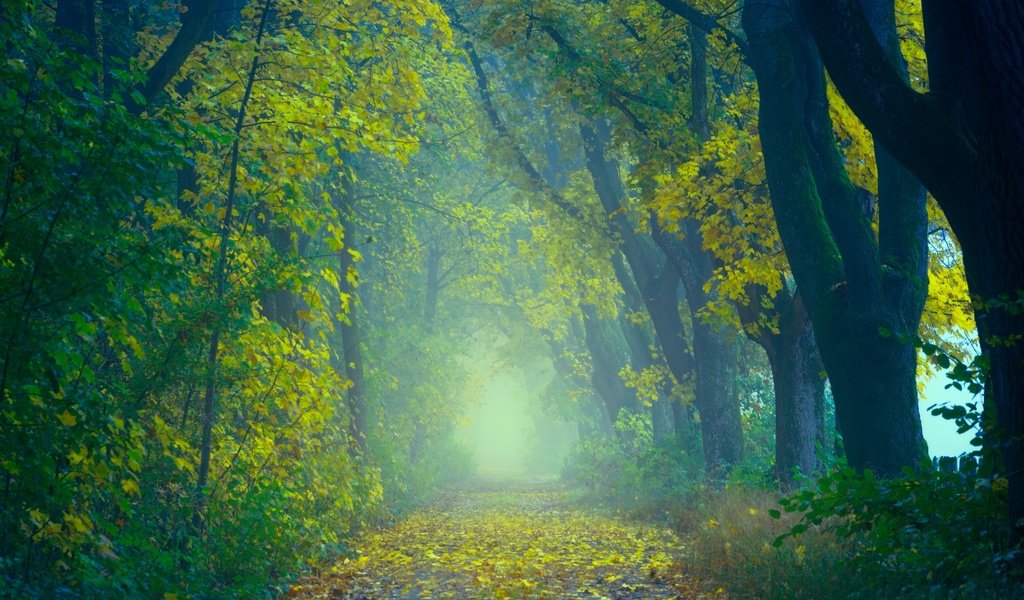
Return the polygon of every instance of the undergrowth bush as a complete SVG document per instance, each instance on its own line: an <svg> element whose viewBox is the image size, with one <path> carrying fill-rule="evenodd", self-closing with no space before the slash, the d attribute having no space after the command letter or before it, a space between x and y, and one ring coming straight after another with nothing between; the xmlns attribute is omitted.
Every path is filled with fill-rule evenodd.
<svg viewBox="0 0 1024 600"><path fill-rule="evenodd" d="M820 479L817 488L804 490L781 501L785 513L771 513L787 520L798 514L801 521L776 540L777 544L800 542L808 531L822 529L853 549L849 564L854 569L859 581L870 587L872 595L883 593L906 598L942 598L1023 597L1024 589L1018 582L1021 574L1012 567L1020 551L1011 548L1009 530L1005 516L1006 480L1001 477L907 469L901 478L884 480L875 478L870 470L860 474L845 466ZM852 590L844 597L864 597L870 594Z"/></svg>
<svg viewBox="0 0 1024 600"><path fill-rule="evenodd" d="M699 488L703 479L703 459L698 450L673 438L654 441L649 414L622 410L616 423L616 434L613 439L593 438L582 440L567 461L562 474L563 480L583 486L587 491L587 499L607 507L612 507L638 515L648 513L655 518L670 504L684 501Z"/></svg>

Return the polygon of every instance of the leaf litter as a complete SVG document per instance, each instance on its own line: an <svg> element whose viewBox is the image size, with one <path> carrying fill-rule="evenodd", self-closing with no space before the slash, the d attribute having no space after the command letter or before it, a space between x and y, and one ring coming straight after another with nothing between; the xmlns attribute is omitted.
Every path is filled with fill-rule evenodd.
<svg viewBox="0 0 1024 600"><path fill-rule="evenodd" d="M586 598L625 600L713 597L702 592L681 561L683 542L668 528L623 520L574 505L567 491L549 483L478 487L450 491L433 504L412 513L392 527L365 532L354 541L354 551L326 569L321 575L300 581L291 588L287 597L299 600L428 599L471 599L480 598L513 599Z"/></svg>

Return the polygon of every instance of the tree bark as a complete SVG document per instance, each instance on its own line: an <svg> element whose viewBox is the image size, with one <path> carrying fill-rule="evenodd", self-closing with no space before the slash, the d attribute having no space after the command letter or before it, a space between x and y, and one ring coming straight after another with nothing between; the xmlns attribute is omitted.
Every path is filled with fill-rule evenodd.
<svg viewBox="0 0 1024 600"><path fill-rule="evenodd" d="M904 467L916 465L925 455L916 391L916 352L907 339L916 334L925 282L915 278L921 266L905 263L901 272L880 262L878 249L859 198L848 179L832 135L822 69L794 7L783 1L747 3L742 17L749 44L749 59L758 81L760 93L760 132L773 208L794 276L812 321L822 359L829 373L849 463L857 469L871 468L884 477L898 475ZM887 216L893 229L889 239L913 246L887 244L887 251L901 257L927 258L917 254L913 232L900 230L900 220ZM901 213L903 228L916 224L913 214ZM894 195L880 199L899 206L901 199Z"/></svg>
<svg viewBox="0 0 1024 600"><path fill-rule="evenodd" d="M972 295L981 299L975 312L983 354L988 357L989 371L985 392L986 402L995 406L1005 472L1009 480L1009 517L1018 541L1024 538L1024 399L1024 317L1019 298L1024 286L1024 244L1019 233L1024 229L1024 179L1020 165L1024 148L1024 5L996 0L956 3L929 1L923 2L931 92L919 95L904 83L871 32L869 21L858 0L827 2L800 1L830 75L842 95L880 143L920 178L940 204L963 250L965 270Z"/></svg>
<svg viewBox="0 0 1024 600"><path fill-rule="evenodd" d="M1010 484L1010 521L1018 541L1024 539L1024 353L1024 314L1019 296L1024 287L1024 249L1019 232L1024 229L1024 181L1020 166L1024 143L1024 5L996 0L956 3L924 1L929 74L933 90L921 95L904 84L870 31L869 21L858 1L844 0L824 4L805 0L801 3L830 76L859 118L887 149L925 183L943 210L964 252L964 264L972 296L981 299L976 308L979 338L990 369L985 388L986 404L995 406L1000 452Z"/></svg>
<svg viewBox="0 0 1024 600"><path fill-rule="evenodd" d="M132 113L139 114L153 102L164 88L178 72L196 46L208 32L208 26L218 4L218 0L186 0L185 5L186 9L181 18L181 27L169 46L146 73L145 81L138 90L142 102L130 101L128 108Z"/></svg>
<svg viewBox="0 0 1024 600"><path fill-rule="evenodd" d="M61 48L74 51L84 56L95 57L97 40L95 22L95 6L93 0L59 0L56 7L55 26L59 32L57 42Z"/></svg>
<svg viewBox="0 0 1024 600"><path fill-rule="evenodd" d="M761 344L766 350L772 370L775 401L776 475L783 490L794 489L797 484L794 471L807 476L813 476L821 470L822 464L819 457L826 444L824 417L824 368L821 362L811 321L799 293L775 299L779 315L779 333L764 333Z"/></svg>
<svg viewBox="0 0 1024 600"><path fill-rule="evenodd" d="M711 299L704 293L704 285L713 275L715 259L703 246L699 222L687 218L681 225L686 236L682 239L655 226L653 237L681 278L685 297L692 316L693 353L696 360L695 403L701 418L705 459L709 474L716 480L723 479L731 466L743 459L743 435L736 384L737 370L737 350L726 332L718 331L698 315ZM705 31L691 22L690 27L691 62L690 67L691 112L690 125L700 146L710 135L707 78L707 40Z"/></svg>
<svg viewBox="0 0 1024 600"><path fill-rule="evenodd" d="M656 231L655 239L683 280L684 294L692 316L693 350L696 365L694 403L700 415L705 459L709 472L715 480L723 478L731 466L743 459L743 437L736 383L737 371L737 348L724 331L717 331L713 325L704 321L698 313L711 300L703 291L703 284L711 277L712 259L701 247L701 239L698 223L688 219L684 224L687 236L682 240L672 234Z"/></svg>
<svg viewBox="0 0 1024 600"><path fill-rule="evenodd" d="M636 323L622 314L619 319L620 327L630 352L632 369L638 373L655 366L665 365L663 356L654 354L653 349L655 342L648 328L641 323ZM674 435L674 426L671 415L670 396L673 381L665 381L659 390L656 398L652 399L649 409L652 421L652 432L655 442L670 438ZM624 310L628 312L645 311L640 291L628 273L623 276L618 276L619 272L627 270L620 252L614 258L617 277L624 290Z"/></svg>
<svg viewBox="0 0 1024 600"><path fill-rule="evenodd" d="M277 286L266 291L262 300L265 315L286 329L293 331L298 331L301 325L298 315L299 308L304 306L300 297L289 288ZM272 214L267 206L263 206L262 210L265 217L257 229L267 238L276 255L283 261L292 260L298 260L301 252L298 244L293 242L293 233L297 238L302 235L295 227L284 227L274 224Z"/></svg>
<svg viewBox="0 0 1024 600"><path fill-rule="evenodd" d="M714 336L707 325L694 318L695 403L700 416L707 471L712 478L721 478L731 465L742 458L742 428L735 390L735 350ZM645 259L646 253L641 240L620 210L626 195L615 162L607 157L608 132L607 124L583 122L580 127L588 168L594 180L595 188L606 212L612 215L611 222L614 233L622 240L621 248L635 275L641 291L654 287L657 283L652 273L653 265L650 259ZM656 328L661 324L675 328L661 317L668 308L645 293L645 299ZM670 350L660 330L659 335L668 359ZM686 294L691 294L692 282L683 281ZM694 304L688 296L688 303L694 313ZM686 381L688 376L684 370L681 381ZM672 261L672 265L679 271L679 265ZM678 353L678 348L671 348L672 353ZM666 254L671 262L674 256Z"/></svg>

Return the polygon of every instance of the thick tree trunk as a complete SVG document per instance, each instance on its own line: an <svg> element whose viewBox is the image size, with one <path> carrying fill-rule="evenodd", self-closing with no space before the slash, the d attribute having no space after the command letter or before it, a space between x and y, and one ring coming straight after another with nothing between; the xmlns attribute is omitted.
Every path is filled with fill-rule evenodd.
<svg viewBox="0 0 1024 600"><path fill-rule="evenodd" d="M725 331L716 331L714 327L696 315L709 301L703 290L703 284L710 277L711 259L700 247L700 235L695 223L687 222L687 240L680 240L662 232L656 238L683 279L685 295L692 315L693 346L696 368L694 402L700 417L705 459L709 475L714 479L723 479L731 466L743 459L743 433L736 386L738 350Z"/></svg>
<svg viewBox="0 0 1024 600"><path fill-rule="evenodd" d="M834 0L827 3L801 0L833 81L857 115L888 150L925 183L944 211L963 250L965 270L972 295L981 299L976 315L983 351L991 368L985 391L988 404L995 404L1000 436L1005 471L1010 481L1009 517L1018 541L1024 538L1024 360L1021 349L1024 321L1019 305L1008 305L1000 298L1017 302L1024 287L1024 247L1019 231L1024 230L1024 176L1020 167L1024 143L1024 4L994 0L956 3L923 1L931 92L920 95L908 87L888 61L872 33L859 0Z"/></svg>
<svg viewBox="0 0 1024 600"><path fill-rule="evenodd" d="M682 279L684 294L692 317L693 353L696 360L695 405L700 414L705 460L709 475L714 479L721 480L732 466L743 459L743 437L736 383L737 371L737 349L726 332L718 331L698 315L711 299L703 292L704 284L713 276L714 258L703 246L699 223L687 219L683 224L685 238L681 239L656 227L653 232L655 240ZM691 55L690 75L691 85L691 111L690 124L700 144L710 136L707 78L707 42L705 32L692 24L689 31Z"/></svg>
<svg viewBox="0 0 1024 600"><path fill-rule="evenodd" d="M1020 3L986 0L969 4L971 45L979 49L980 76L985 102L983 115L990 125L982 137L979 157L984 204L976 214L977 222L971 242L961 240L967 277L972 293L988 302L988 308L977 315L983 352L988 355L990 367L985 400L995 405L1005 472L1009 480L1009 516L1018 542L1024 539L1024 235L1024 175L1021 164L1024 158L1024 7ZM977 207L978 195L960 198L960 204ZM958 235L971 225L955 223L951 222Z"/></svg>
<svg viewBox="0 0 1024 600"><path fill-rule="evenodd" d="M709 476L713 479L722 479L731 467L743 459L743 438L736 384L737 370L737 349L725 336L718 334L705 325L694 325L694 353L697 359L695 402L700 418L705 459Z"/></svg>
<svg viewBox="0 0 1024 600"><path fill-rule="evenodd" d="M835 398L837 419L840 423L848 462L857 469L870 468L882 476L897 476L906 466L915 467L927 455L922 433L916 389L916 371L915 350L895 337L885 337L878 334L876 322L852 322L818 332L819 344Z"/></svg>
<svg viewBox="0 0 1024 600"><path fill-rule="evenodd" d="M696 367L694 403L700 415L706 464L712 477L718 479L724 477L730 467L743 459L742 421L740 415L736 384L737 370L737 348L729 338L729 332L720 331L697 315L710 299L703 291L703 285L712 275L712 258L701 246L701 237L698 223L685 221L686 239L661 231L655 231L655 239L683 280L683 289L692 317L693 351Z"/></svg>
<svg viewBox="0 0 1024 600"><path fill-rule="evenodd" d="M857 202L830 136L827 114L822 70L800 20L792 21L793 10L774 9L759 3L744 8L744 28L748 35L750 61L758 80L760 95L760 131L768 181L777 222L799 288L810 313L822 359L829 373L849 463L857 469L871 468L885 477L899 474L903 467L917 464L925 454L916 393L916 356L913 346L900 337L915 335L921 310L915 310L924 282L912 279L919 266L904 264L902 273L880 264L868 221L857 213ZM914 256L915 249L895 245L888 251L903 257ZM890 235L912 240L911 234L901 230ZM914 224L914 217L908 214L903 221ZM896 335L884 335L883 327Z"/></svg>
<svg viewBox="0 0 1024 600"><path fill-rule="evenodd" d="M1024 333L1024 307L1020 295L1016 295L1017 306L997 306L978 314L982 352L988 357L989 371L985 386L985 403L994 405L998 429L993 437L998 441L998 452L1003 464L1003 470L1009 481L1009 515L1017 541L1024 540L1024 399L1024 344L1021 340ZM972 292L986 298L997 298L1024 289L1024 261L1019 253L1012 261L982 261L978 264L965 263L974 273L968 276ZM1004 225L1000 234L1010 234ZM1016 229L1018 237L1024 228ZM1022 226L1019 216L1017 228Z"/></svg>

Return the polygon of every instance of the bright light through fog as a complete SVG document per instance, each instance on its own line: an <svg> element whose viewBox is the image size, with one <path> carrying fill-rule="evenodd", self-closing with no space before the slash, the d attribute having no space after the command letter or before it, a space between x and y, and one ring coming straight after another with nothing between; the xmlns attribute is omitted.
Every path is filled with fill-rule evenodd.
<svg viewBox="0 0 1024 600"><path fill-rule="evenodd" d="M522 475L526 472L527 454L532 425L528 415L529 408L525 402L526 390L511 374L499 373L483 386L480 404L471 411L467 440L474 451L479 473L483 475Z"/></svg>
<svg viewBox="0 0 1024 600"><path fill-rule="evenodd" d="M577 439L576 425L545 413L542 407L541 397L554 380L554 372L548 360L518 358L514 365L498 360L495 354L505 340L500 338L485 340L480 337L474 341L475 355L465 359L477 382L478 403L469 410L464 438L474 455L478 474L485 477L548 478L557 476L571 447Z"/></svg>

